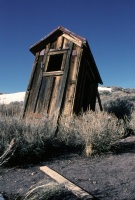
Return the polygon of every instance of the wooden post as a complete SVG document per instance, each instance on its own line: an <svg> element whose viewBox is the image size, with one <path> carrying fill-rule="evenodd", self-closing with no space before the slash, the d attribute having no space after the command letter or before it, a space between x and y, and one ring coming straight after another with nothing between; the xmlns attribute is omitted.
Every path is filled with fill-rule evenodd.
<svg viewBox="0 0 135 200"><path fill-rule="evenodd" d="M100 111L103 111L103 108L101 102L100 96L98 90L97 92L97 96L100 109Z"/></svg>
<svg viewBox="0 0 135 200"><path fill-rule="evenodd" d="M27 90L25 96L24 104L22 114L22 118L26 117L25 116L25 113L27 106L28 101L30 92L30 88L31 90L33 80L37 65L39 57L39 53L40 52L36 53L35 61L34 62L31 75L28 86L27 85Z"/></svg>

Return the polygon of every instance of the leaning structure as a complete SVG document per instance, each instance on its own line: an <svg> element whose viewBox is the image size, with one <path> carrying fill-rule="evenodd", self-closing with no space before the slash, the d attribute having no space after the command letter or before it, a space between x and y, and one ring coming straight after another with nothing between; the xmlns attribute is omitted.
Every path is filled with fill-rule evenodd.
<svg viewBox="0 0 135 200"><path fill-rule="evenodd" d="M98 92L98 83L102 84L102 80L96 65L92 54L90 48L86 39L72 32L61 26L60 26L31 47L30 50L35 57L34 63L31 75L27 89L26 93L23 113L23 117L28 118L41 118L46 115L55 117L54 118L56 122L61 114L67 115L71 115L73 113L78 114L81 110L86 111L88 108L94 111L95 109L96 99L97 97L101 110L102 108Z"/></svg>

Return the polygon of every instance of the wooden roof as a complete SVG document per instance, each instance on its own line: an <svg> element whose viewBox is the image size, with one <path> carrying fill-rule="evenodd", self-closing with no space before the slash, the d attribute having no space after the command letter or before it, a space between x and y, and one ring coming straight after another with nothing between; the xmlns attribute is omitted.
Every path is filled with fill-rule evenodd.
<svg viewBox="0 0 135 200"><path fill-rule="evenodd" d="M61 35L65 33L66 34L70 36L73 40L78 42L78 44L79 42L81 47L81 45L86 43L86 39L76 34L61 26L59 26L59 27L55 29L39 41L32 46L31 45L30 50L35 56L36 52L37 52L42 50L46 44L52 40L52 39L56 38Z"/></svg>
<svg viewBox="0 0 135 200"><path fill-rule="evenodd" d="M95 62L91 52L90 49L89 45L86 39L76 34L61 26L59 26L47 35L32 46L31 45L30 50L34 55L38 52L44 49L46 44L50 43L52 41L53 43L53 40L61 35L65 34L64 35L64 37L70 37L66 39L68 39L75 43L79 46L81 47L84 46L86 47L90 56L92 56L93 61ZM95 79L98 83L103 84L103 83L98 70L96 66L96 63L95 66L92 66L93 76L94 74Z"/></svg>

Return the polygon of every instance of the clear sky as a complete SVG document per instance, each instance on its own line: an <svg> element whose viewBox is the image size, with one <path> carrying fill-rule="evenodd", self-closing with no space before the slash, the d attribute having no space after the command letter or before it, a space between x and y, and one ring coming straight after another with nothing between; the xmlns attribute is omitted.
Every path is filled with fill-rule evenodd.
<svg viewBox="0 0 135 200"><path fill-rule="evenodd" d="M104 84L104 86L118 86L126 88L135 88L135 0L56 0L0 0L0 92L11 93L25 91L29 80L34 60L34 56L30 53L29 48L42 38L60 25L79 35L84 37L87 39L101 76Z"/></svg>

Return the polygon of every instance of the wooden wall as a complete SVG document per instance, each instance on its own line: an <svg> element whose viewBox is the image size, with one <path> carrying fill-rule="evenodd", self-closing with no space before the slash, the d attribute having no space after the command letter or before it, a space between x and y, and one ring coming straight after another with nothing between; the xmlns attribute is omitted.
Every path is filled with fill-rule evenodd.
<svg viewBox="0 0 135 200"><path fill-rule="evenodd" d="M26 94L24 108L23 116L28 117L41 117L45 115L56 115L57 114L56 119L61 112L65 115L71 115L74 111L77 115L82 109L85 111L90 107L90 109L95 110L95 104L96 100L97 88L98 82L97 84L95 80L91 70L91 60L87 52L87 48L84 48L80 41L74 39L65 34L63 34L58 37L52 38L50 42L39 52L36 54L32 72L31 75ZM69 56L63 59L62 68L61 70L54 73L52 72L47 72L47 67L49 60L49 51L51 56L54 53L54 54L58 51L60 52L65 51L69 52L65 55ZM70 47L70 51L66 50ZM68 71L64 74L66 69ZM65 65L70 65L66 67ZM61 95L61 90L63 92ZM64 70L62 74L63 68Z"/></svg>

